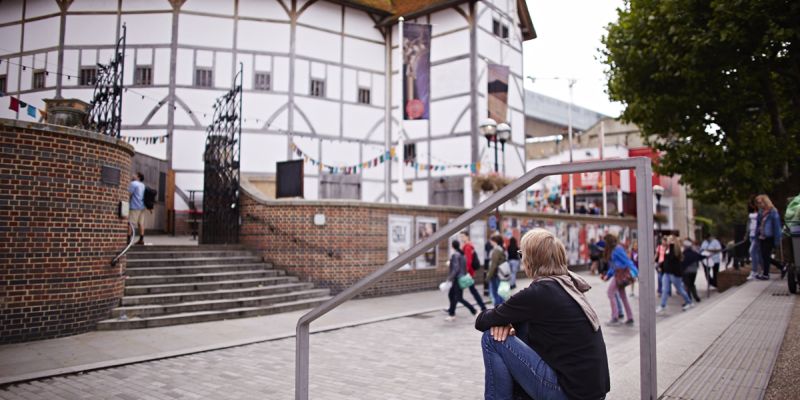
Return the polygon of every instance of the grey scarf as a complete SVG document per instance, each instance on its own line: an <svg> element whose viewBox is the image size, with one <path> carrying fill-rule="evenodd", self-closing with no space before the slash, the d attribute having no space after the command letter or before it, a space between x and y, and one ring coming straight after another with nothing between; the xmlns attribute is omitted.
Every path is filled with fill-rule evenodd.
<svg viewBox="0 0 800 400"><path fill-rule="evenodd" d="M562 288L576 301L583 311L591 324L594 331L598 331L600 327L600 323L596 313L589 303L584 293L591 289L591 286L580 276L568 270L568 275L558 275L534 278L534 282L542 280L553 280L559 283Z"/></svg>

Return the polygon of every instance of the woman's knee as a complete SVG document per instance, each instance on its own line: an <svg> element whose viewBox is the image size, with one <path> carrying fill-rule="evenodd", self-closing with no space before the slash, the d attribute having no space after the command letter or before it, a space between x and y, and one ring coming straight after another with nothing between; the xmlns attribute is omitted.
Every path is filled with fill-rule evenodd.
<svg viewBox="0 0 800 400"><path fill-rule="evenodd" d="M491 330L487 330L483 332L481 342L484 347L488 345L492 345L494 341L493 336L492 338Z"/></svg>

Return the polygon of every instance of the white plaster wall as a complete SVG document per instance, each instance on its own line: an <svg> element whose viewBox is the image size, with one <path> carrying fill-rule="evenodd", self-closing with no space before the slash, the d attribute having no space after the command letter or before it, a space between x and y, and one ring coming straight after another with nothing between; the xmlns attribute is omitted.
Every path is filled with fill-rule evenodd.
<svg viewBox="0 0 800 400"><path fill-rule="evenodd" d="M242 16L258 18L267 18L277 20L289 20L285 10L280 5L277 0L240 0L239 5L239 15Z"/></svg>
<svg viewBox="0 0 800 400"><path fill-rule="evenodd" d="M171 40L172 28L172 13L167 13L153 14L124 14L121 18L122 22L127 24L127 34L126 41L128 45L141 44L169 44Z"/></svg>
<svg viewBox="0 0 800 400"><path fill-rule="evenodd" d="M105 0L75 0L72 4L69 9L70 12L75 11L117 11L117 2Z"/></svg>
<svg viewBox="0 0 800 400"><path fill-rule="evenodd" d="M450 99L431 102L430 108L432 117L431 116L432 136L446 136L455 133L470 131L470 114L469 110L470 96L466 95Z"/></svg>
<svg viewBox="0 0 800 400"><path fill-rule="evenodd" d="M385 65L385 47L382 45L348 37L344 37L344 65L360 67L378 73L382 73Z"/></svg>
<svg viewBox="0 0 800 400"><path fill-rule="evenodd" d="M363 11L350 8L345 8L345 26L344 30L347 34L371 40L383 42L384 39L379 30L375 28L375 22Z"/></svg>
<svg viewBox="0 0 800 400"><path fill-rule="evenodd" d="M155 10L163 10L172 11L171 7L168 1L160 0L123 0L122 4L122 8L123 12L126 11Z"/></svg>
<svg viewBox="0 0 800 400"><path fill-rule="evenodd" d="M470 78L469 73L469 58L458 60L438 65L432 66L431 71L431 91L434 99L461 94L468 94L470 90L469 83Z"/></svg>
<svg viewBox="0 0 800 400"><path fill-rule="evenodd" d="M302 26L297 26L296 41L297 54L333 62L338 62L341 57L341 36L334 34L309 28Z"/></svg>
<svg viewBox="0 0 800 400"><path fill-rule="evenodd" d="M29 50L58 46L60 18L58 16L26 23L25 28L24 49ZM3 47L9 47L8 45L12 43L18 45L18 42L6 42L5 36L3 36Z"/></svg>
<svg viewBox="0 0 800 400"><path fill-rule="evenodd" d="M248 50L267 51L285 53L289 52L289 46L290 26L286 23L260 22L241 20L238 26L238 41L237 45L239 49Z"/></svg>
<svg viewBox="0 0 800 400"><path fill-rule="evenodd" d="M234 1L205 0L189 0L182 6L182 10L198 11L198 12L222 14L232 16L234 12Z"/></svg>
<svg viewBox="0 0 800 400"><path fill-rule="evenodd" d="M176 81L177 85L192 85L194 72L193 62L194 58L194 53L191 49L177 48L176 73Z"/></svg>
<svg viewBox="0 0 800 400"><path fill-rule="evenodd" d="M443 36L434 37L431 46L431 62L433 63L445 59L458 56L468 56L469 52L469 44L470 40L469 31L465 29L449 33Z"/></svg>
<svg viewBox="0 0 800 400"><path fill-rule="evenodd" d="M91 45L104 44L113 45L116 41L116 15L68 15L66 18L65 43L71 45Z"/></svg>
<svg viewBox="0 0 800 400"><path fill-rule="evenodd" d="M208 47L232 48L233 44L233 23L231 19L227 18L222 18L192 15L191 14L181 13L179 18L178 33L178 40L180 44ZM217 3L233 4L230 2L220 1ZM191 0L186 3L191 3L199 0Z"/></svg>
<svg viewBox="0 0 800 400"><path fill-rule="evenodd" d="M51 14L60 14L60 10L55 1L49 0L29 0L25 3L26 7L25 14L27 18L34 18ZM2 14L6 11L0 6L0 14ZM19 0L13 3L21 3ZM3 3L12 3L11 1Z"/></svg>
<svg viewBox="0 0 800 400"><path fill-rule="evenodd" d="M342 12L343 6L324 1L318 1L305 9L298 19L298 23L306 24L308 25L338 32L342 32Z"/></svg>
<svg viewBox="0 0 800 400"><path fill-rule="evenodd" d="M362 105L350 104L343 105L343 136L347 138L359 139L363 140L367 139L371 131L373 132L371 140L379 140L383 139L384 135L383 127L384 113L382 109Z"/></svg>
<svg viewBox="0 0 800 400"><path fill-rule="evenodd" d="M301 109L312 126L305 132L312 133L311 127L316 134L334 135L338 135L339 127L339 107L337 103L320 99L309 97L296 97L295 100L298 108ZM297 115L295 115L295 123L303 118Z"/></svg>
<svg viewBox="0 0 800 400"><path fill-rule="evenodd" d="M242 172L251 172L272 173L276 172L276 162L286 160L286 149L288 145L288 137L282 136L263 134L256 134L244 133L242 141L241 154Z"/></svg>
<svg viewBox="0 0 800 400"><path fill-rule="evenodd" d="M432 34L434 37L443 33L458 29L468 29L468 22L463 16L453 9L448 9L431 14L430 18L430 22L432 26ZM468 14L467 10L464 14ZM466 45L468 48L468 41Z"/></svg>
<svg viewBox="0 0 800 400"><path fill-rule="evenodd" d="M3 27L0 27L0 36L3 44L0 49L0 55L12 54L18 52L21 35L21 24L17 24ZM8 2L0 2L0 7L4 4ZM0 8L0 16L2 14L2 8Z"/></svg>
<svg viewBox="0 0 800 400"><path fill-rule="evenodd" d="M216 88L228 90L232 88L232 81L239 68L237 63L234 67L232 64L233 55L228 52L216 52L215 57L215 66L214 75L215 73L214 87Z"/></svg>

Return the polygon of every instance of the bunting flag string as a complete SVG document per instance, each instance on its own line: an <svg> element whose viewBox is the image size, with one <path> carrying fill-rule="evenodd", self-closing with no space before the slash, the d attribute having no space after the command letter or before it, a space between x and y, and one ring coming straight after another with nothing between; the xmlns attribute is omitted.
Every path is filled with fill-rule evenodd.
<svg viewBox="0 0 800 400"><path fill-rule="evenodd" d="M37 111L39 115L41 120L46 120L46 115L47 115L45 111L27 103L13 96L9 96L9 109L13 111L27 114L30 117L36 119L37 117ZM4 93L0 92L0 97L4 97Z"/></svg>
<svg viewBox="0 0 800 400"><path fill-rule="evenodd" d="M345 175L356 174L361 170L375 167L388 161L399 161L397 154L396 148L392 147L372 159L357 164L346 166L336 166L325 164L318 160L310 156L301 149L293 142L291 142L291 148L297 157L301 158L304 162L316 167L321 171L326 171L332 174L343 174ZM431 171L444 171L448 169L466 169L470 171L470 174L476 174L480 169L480 163L455 164L426 164L410 160L406 160L404 165L414 168L418 171L430 170Z"/></svg>
<svg viewBox="0 0 800 400"><path fill-rule="evenodd" d="M140 144L140 143L148 145L161 143L165 143L169 138L169 133L164 135L156 136L126 136L124 135L120 136L121 140L127 141L129 143Z"/></svg>

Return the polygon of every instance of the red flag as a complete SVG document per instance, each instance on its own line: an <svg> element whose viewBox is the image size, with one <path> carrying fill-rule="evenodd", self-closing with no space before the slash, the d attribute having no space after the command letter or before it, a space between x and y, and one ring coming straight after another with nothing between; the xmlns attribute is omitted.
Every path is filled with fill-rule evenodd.
<svg viewBox="0 0 800 400"><path fill-rule="evenodd" d="M19 100L16 98L12 96L11 98L10 96L10 102L9 109L15 111L19 112Z"/></svg>

